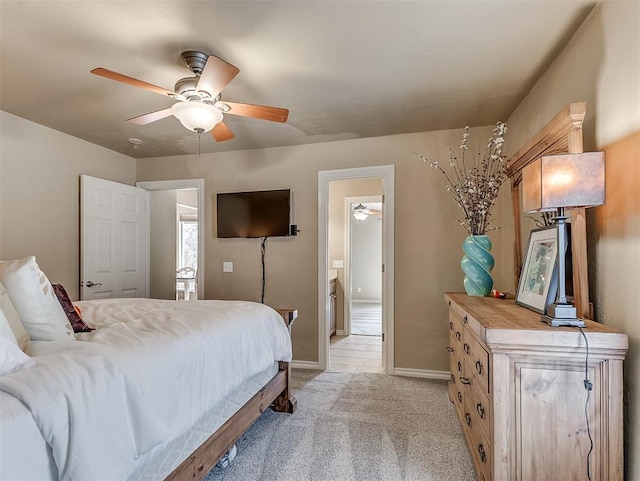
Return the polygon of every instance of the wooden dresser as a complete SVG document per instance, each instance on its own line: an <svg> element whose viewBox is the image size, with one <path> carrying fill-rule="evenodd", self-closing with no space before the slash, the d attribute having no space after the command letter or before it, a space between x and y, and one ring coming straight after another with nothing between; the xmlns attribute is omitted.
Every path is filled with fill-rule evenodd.
<svg viewBox="0 0 640 481"><path fill-rule="evenodd" d="M586 354L585 341L577 328L552 328L540 321L540 315L518 305L512 300L470 297L463 293L446 293L445 298L449 306L451 377L449 384L449 395L456 408L472 457L478 480L509 481L587 481L587 454L590 448L585 411L587 396L584 383ZM589 426L594 445L590 459L591 481L623 481L623 429L622 364L628 345L627 335L598 323L586 321L585 333L589 343L588 376L593 386L588 404Z"/></svg>

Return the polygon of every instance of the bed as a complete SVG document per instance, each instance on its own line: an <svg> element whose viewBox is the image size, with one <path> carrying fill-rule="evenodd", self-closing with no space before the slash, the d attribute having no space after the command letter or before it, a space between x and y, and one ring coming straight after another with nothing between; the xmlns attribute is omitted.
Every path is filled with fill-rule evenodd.
<svg viewBox="0 0 640 481"><path fill-rule="evenodd" d="M262 304L240 301L175 301L140 299L107 299L75 302L91 331L74 333L75 340L31 340L29 350L31 367L0 377L0 478L9 480L154 479L202 479L269 405L279 411L294 412L296 404L289 392L291 345L288 325L293 317L293 310L278 312Z"/></svg>

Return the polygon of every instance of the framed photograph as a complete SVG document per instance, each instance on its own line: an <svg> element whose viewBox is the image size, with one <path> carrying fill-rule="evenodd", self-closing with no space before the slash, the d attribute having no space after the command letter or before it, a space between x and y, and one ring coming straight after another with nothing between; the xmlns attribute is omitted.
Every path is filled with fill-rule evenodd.
<svg viewBox="0 0 640 481"><path fill-rule="evenodd" d="M516 298L516 303L535 311L544 314L548 305L554 302L557 289L557 271L556 267L558 252L557 230L555 226L550 226L531 231Z"/></svg>

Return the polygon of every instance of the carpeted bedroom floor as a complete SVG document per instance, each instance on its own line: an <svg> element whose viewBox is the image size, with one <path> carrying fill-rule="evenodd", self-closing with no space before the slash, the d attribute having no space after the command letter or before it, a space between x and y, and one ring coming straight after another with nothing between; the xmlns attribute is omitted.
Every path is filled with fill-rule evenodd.
<svg viewBox="0 0 640 481"><path fill-rule="evenodd" d="M446 382L368 373L325 372L306 370L293 370L294 395L298 400L298 410L293 416L267 410L239 441L237 456L227 468L215 468L204 481L352 481L471 481L475 479L469 453L452 405L448 399Z"/></svg>

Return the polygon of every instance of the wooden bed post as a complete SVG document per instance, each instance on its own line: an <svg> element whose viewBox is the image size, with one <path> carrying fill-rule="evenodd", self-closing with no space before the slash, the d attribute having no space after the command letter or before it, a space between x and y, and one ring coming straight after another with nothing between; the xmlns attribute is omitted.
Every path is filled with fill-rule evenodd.
<svg viewBox="0 0 640 481"><path fill-rule="evenodd" d="M279 361L279 367L280 371L286 371L286 387L282 393L275 399L272 408L277 412L284 412L292 414L297 410L297 400L292 396L290 391L291 371L291 366L289 362Z"/></svg>
<svg viewBox="0 0 640 481"><path fill-rule="evenodd" d="M279 361L279 367L280 371L286 371L286 377L287 381L285 390L274 400L273 409L278 412L294 413L297 408L297 401L291 394L290 390L291 370L291 366L289 362ZM291 326L297 317L297 309L277 309L277 311L283 318L291 334Z"/></svg>

